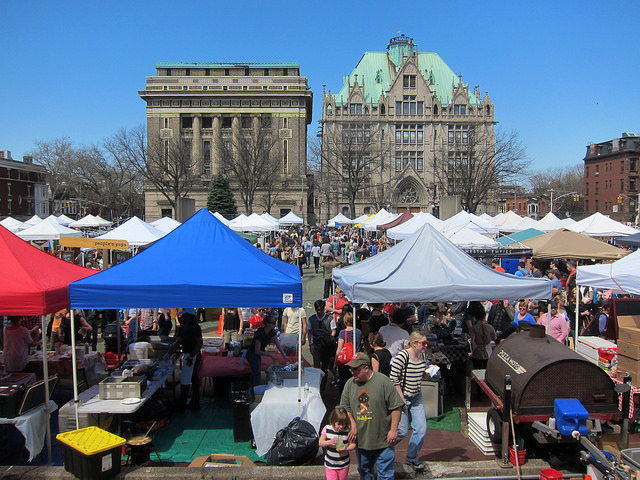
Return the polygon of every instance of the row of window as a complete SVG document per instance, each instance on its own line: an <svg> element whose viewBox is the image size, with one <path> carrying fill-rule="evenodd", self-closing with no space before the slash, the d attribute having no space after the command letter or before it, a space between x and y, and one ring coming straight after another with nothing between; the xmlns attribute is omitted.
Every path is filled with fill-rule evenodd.
<svg viewBox="0 0 640 480"><path fill-rule="evenodd" d="M423 144L423 124L395 124L395 144Z"/></svg>
<svg viewBox="0 0 640 480"><path fill-rule="evenodd" d="M629 177L629 192L637 192L638 184L638 177ZM618 193L625 193L625 179L621 177ZM609 190L613 189L613 180L604 180L604 188ZM594 182L594 194L599 194L600 182ZM590 192L590 183L585 181L585 195L588 195Z"/></svg>
<svg viewBox="0 0 640 480"><path fill-rule="evenodd" d="M417 101L414 95L403 96L403 100L399 100L395 102L395 116L420 115L429 115L430 109L425 107L423 101ZM447 113L459 116L475 115L475 109L463 104L457 104L447 107L443 107L443 114ZM369 107L360 103L352 103L344 107L344 112L353 115L369 114ZM328 116L333 115L333 109L332 105L327 105L326 110ZM380 115L386 115L385 107L383 103L380 107ZM433 115L438 116L438 105L433 105ZM342 110L340 106L335 106L336 115L341 115ZM490 106L485 106L485 115L490 117ZM478 108L477 115L482 116L483 109ZM378 108L373 105L374 114Z"/></svg>
<svg viewBox="0 0 640 480"><path fill-rule="evenodd" d="M240 116L240 124L241 128L253 128L253 120L255 119L259 122L259 126L262 128L268 129L272 127L272 117L269 115L264 115L260 117L253 117L246 115ZM181 128L184 130L193 129L193 116L181 116ZM213 129L213 117L207 116L203 116L201 119L201 129ZM232 128L233 120L233 116L223 116L221 119L221 129L228 129ZM169 118L164 118L164 128L169 128ZM288 119L283 117L283 128L288 128Z"/></svg>
<svg viewBox="0 0 640 480"><path fill-rule="evenodd" d="M630 172L636 172L638 167L638 158L630 158L628 167ZM605 168L605 172L613 172L614 169L612 161L604 163ZM625 161L624 159L620 161L620 173L625 173ZM595 176L599 176L600 170L600 165L597 164L593 166L595 171L594 174ZM585 177L589 179L590 171L590 167L588 164L585 168Z"/></svg>
<svg viewBox="0 0 640 480"><path fill-rule="evenodd" d="M155 100L151 101L151 105L155 107L218 107L293 107L297 106L304 107L306 102L299 100L280 100L258 99L216 99L212 100L200 99L195 99L191 100Z"/></svg>
<svg viewBox="0 0 640 480"><path fill-rule="evenodd" d="M400 171L407 167L410 163L417 171L422 171L424 168L423 153L414 151L412 152L396 152L395 159L395 170Z"/></svg>
<svg viewBox="0 0 640 480"><path fill-rule="evenodd" d="M260 73L264 76L289 76L290 73L288 68L268 69L270 68L259 69L243 68L245 69L237 68L213 69L209 68L201 69L193 69L189 68L183 69L175 69L167 68L164 72L166 76L193 76L236 76L240 75L240 72L244 72L244 76L251 76L251 72ZM293 68L293 75L299 75L299 70ZM161 75L161 70L158 74Z"/></svg>

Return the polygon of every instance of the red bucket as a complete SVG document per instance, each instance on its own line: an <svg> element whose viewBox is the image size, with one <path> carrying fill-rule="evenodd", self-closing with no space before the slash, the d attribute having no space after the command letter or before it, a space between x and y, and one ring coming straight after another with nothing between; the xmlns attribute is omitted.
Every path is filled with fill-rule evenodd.
<svg viewBox="0 0 640 480"><path fill-rule="evenodd" d="M540 475L539 479L542 480L560 480L563 478L563 474L560 472L556 470L551 468L547 468L547 469L540 470Z"/></svg>
<svg viewBox="0 0 640 480"><path fill-rule="evenodd" d="M525 464L526 458L526 449L518 449L518 465L521 466ZM516 464L515 452L514 451L513 446L512 446L510 447L509 448L509 459L511 464L515 466Z"/></svg>

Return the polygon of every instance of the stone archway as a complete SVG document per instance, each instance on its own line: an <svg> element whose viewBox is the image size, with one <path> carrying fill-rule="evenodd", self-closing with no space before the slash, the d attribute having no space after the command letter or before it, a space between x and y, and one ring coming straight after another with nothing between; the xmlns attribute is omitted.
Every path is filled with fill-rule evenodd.
<svg viewBox="0 0 640 480"><path fill-rule="evenodd" d="M393 203L400 209L412 211L419 210L421 205L426 201L426 191L419 181L413 177L406 177L394 188L393 199Z"/></svg>

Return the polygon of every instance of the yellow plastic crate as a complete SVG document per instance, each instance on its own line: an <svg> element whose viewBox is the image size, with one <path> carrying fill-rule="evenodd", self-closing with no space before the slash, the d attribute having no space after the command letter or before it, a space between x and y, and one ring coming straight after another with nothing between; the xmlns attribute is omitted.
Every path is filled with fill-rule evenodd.
<svg viewBox="0 0 640 480"><path fill-rule="evenodd" d="M118 436L94 426L84 428L59 434L55 437L60 441L85 455L92 455L112 449L116 447L120 447L126 443L126 439Z"/></svg>

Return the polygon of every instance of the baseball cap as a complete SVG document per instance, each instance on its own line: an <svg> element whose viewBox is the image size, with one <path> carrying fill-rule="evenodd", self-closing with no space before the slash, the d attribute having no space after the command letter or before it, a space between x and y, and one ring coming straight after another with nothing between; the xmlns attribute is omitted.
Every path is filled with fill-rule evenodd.
<svg viewBox="0 0 640 480"><path fill-rule="evenodd" d="M347 366L355 368L363 365L370 366L371 365L370 360L366 353L360 352L353 359L346 364Z"/></svg>
<svg viewBox="0 0 640 480"><path fill-rule="evenodd" d="M550 307L553 308L557 308L558 306L558 302L554 301L550 302Z"/></svg>

